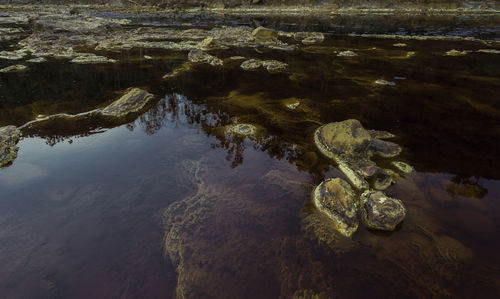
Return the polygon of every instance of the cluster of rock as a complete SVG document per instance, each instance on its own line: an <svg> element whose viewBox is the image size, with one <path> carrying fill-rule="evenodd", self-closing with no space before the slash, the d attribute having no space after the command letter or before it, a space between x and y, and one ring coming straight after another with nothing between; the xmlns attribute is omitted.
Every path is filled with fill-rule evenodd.
<svg viewBox="0 0 500 299"><path fill-rule="evenodd" d="M340 122L329 123L318 128L315 133L315 144L322 153L336 162L340 171L344 173L350 182L361 195L357 194L348 183L339 178L326 180L316 187L314 194L314 202L317 208L333 220L339 232L346 236L350 236L357 230L359 222L357 214L362 213L365 224L370 228L382 230L393 230L405 217L406 211L401 201L387 196L382 191L394 183L393 178L396 174L391 170L379 168L370 158L374 155L379 155L388 158L397 156L402 150L398 145L381 139L395 137L388 132L369 130L364 129L359 121L353 119ZM411 167L404 162L392 161L395 167L406 173L411 171Z"/></svg>

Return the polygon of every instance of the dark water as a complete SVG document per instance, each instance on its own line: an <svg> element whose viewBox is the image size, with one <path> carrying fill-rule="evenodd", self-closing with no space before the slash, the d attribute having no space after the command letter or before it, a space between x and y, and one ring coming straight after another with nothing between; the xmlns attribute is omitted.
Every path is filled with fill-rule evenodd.
<svg viewBox="0 0 500 299"><path fill-rule="evenodd" d="M140 49L106 55L121 60L119 64L82 66L56 60L35 65L26 73L0 74L0 125L21 125L41 115L82 112L105 106L129 87L144 87L157 97L143 114L122 122L110 122L91 116L81 119L57 119L24 129L19 154L13 165L0 171L0 298L168 298L180 293L193 298L310 297L313 293L322 297L499 297L500 285L499 230L500 218L500 101L500 55L474 52L458 57L443 56L446 51L493 48L477 42L426 41L406 40L407 48L393 47L399 40L346 37L342 35L329 38L318 47L288 52L236 49L214 52L218 57L240 56L283 60L289 64L288 73L245 72L238 68L238 61L220 68L201 65L177 78L165 80L161 77L186 60L185 53ZM361 227L351 240L318 239L311 222L316 212L308 194L323 178L341 176L332 162L322 157L313 144L312 134L319 125L351 118L359 119L366 128L391 131L404 150L398 159L413 165L417 171L401 178L386 193L402 200L409 211L406 220L395 233L379 233ZM226 137L218 128L235 122L255 124L265 129L263 137L255 139ZM348 58L331 55L331 49L356 51L360 56ZM284 106L293 97L302 103L293 111ZM377 78L396 82L394 87L374 85ZM164 253L177 245L180 259ZM178 232L177 238L165 239L165 229ZM141 60L142 55L153 55L154 60ZM199 201L192 195L202 189ZM417 54L405 59L408 50ZM0 60L0 68L10 64Z"/></svg>

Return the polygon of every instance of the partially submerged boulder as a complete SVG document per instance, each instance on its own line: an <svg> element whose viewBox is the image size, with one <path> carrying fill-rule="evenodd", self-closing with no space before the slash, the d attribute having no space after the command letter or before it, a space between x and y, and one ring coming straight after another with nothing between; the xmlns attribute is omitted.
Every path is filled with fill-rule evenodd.
<svg viewBox="0 0 500 299"><path fill-rule="evenodd" d="M360 122L354 119L350 119L340 122L335 122L324 125L317 129L314 136L316 145L322 153L328 157L333 159L339 163L346 159L366 158L370 143L372 139L368 131L364 129Z"/></svg>
<svg viewBox="0 0 500 299"><path fill-rule="evenodd" d="M101 113L106 116L121 117L126 116L131 113L138 112L143 109L146 104L153 98L153 95L146 91L142 89L138 88L130 88L126 94L103 109Z"/></svg>
<svg viewBox="0 0 500 299"><path fill-rule="evenodd" d="M20 131L14 126L5 126L0 128L0 169L11 164L13 160L17 157L17 153L19 148L16 145L19 139L20 135Z"/></svg>
<svg viewBox="0 0 500 299"><path fill-rule="evenodd" d="M205 63L209 64L213 66L219 66L223 65L223 61L222 60L203 51L199 49L194 49L189 52L188 57L189 61L193 63Z"/></svg>
<svg viewBox="0 0 500 299"><path fill-rule="evenodd" d="M251 35L253 38L262 40L271 39L277 38L278 34L278 32L274 30L270 29L261 26L259 27L258 27L252 31Z"/></svg>
<svg viewBox="0 0 500 299"><path fill-rule="evenodd" d="M386 196L383 192L379 191L372 192L371 190L362 194L361 199L361 208L365 224L369 227L373 229L392 231L396 228L397 225L403 221L406 215L406 210L403 204L400 200Z"/></svg>
<svg viewBox="0 0 500 299"><path fill-rule="evenodd" d="M357 229L360 222L357 217L358 201L354 192L348 183L338 177L333 179L327 179L317 186L314 192L314 204L319 210L333 220L336 228L340 233L349 238Z"/></svg>

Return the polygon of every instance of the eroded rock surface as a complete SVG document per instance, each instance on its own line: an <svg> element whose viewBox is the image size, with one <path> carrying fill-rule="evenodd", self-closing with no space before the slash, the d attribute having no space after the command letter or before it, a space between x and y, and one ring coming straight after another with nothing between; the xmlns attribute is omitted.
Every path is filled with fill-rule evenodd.
<svg viewBox="0 0 500 299"><path fill-rule="evenodd" d="M153 98L153 95L146 91L139 88L130 88L126 94L103 109L101 113L106 116L121 117L127 116L128 114L138 112L143 109L146 104Z"/></svg>
<svg viewBox="0 0 500 299"><path fill-rule="evenodd" d="M20 135L20 131L14 126L5 126L0 128L0 168L7 166L12 163L17 156L18 149L17 145L16 145L19 139Z"/></svg>

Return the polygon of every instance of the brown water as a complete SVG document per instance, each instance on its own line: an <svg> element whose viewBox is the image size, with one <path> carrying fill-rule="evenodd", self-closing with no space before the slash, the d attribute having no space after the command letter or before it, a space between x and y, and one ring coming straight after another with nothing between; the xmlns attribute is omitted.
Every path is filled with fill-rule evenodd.
<svg viewBox="0 0 500 299"><path fill-rule="evenodd" d="M165 80L161 77L186 60L186 53L141 49L105 54L121 61L117 64L81 66L55 60L33 65L28 73L0 74L0 125L21 125L41 114L78 113L101 107L118 97L123 90L131 86L144 87L158 98L143 114L127 123L114 123L91 116L80 120L58 119L24 129L17 160L0 174L0 298L166 298L183 295L192 298L310 297L315 294L324 297L469 297L492 298L500 296L500 268L498 228L500 221L500 145L500 55L474 52L458 57L444 56L445 51L495 48L479 42L429 41L359 38L338 34L316 47L289 52L236 49L212 52L221 58L237 55L288 62L288 73L246 72L238 68L238 63L220 68L201 65L175 79ZM417 172L401 177L386 193L404 201L409 215L395 233L380 233L361 227L350 241L333 235L327 223L310 202L310 191L325 178L342 176L333 163L320 155L313 143L312 133L320 124L352 118L359 119L366 128L391 131L404 149L399 159L413 165ZM264 130L260 138L232 138L216 128L235 122L256 124ZM358 57L336 57L331 50L354 50ZM293 97L302 103L293 111L284 106ZM379 86L373 83L377 78L395 82L396 86ZM140 60L143 55L154 56L154 60ZM405 49L392 46L405 41ZM417 54L405 59L408 50ZM0 60L0 68L10 64Z"/></svg>

